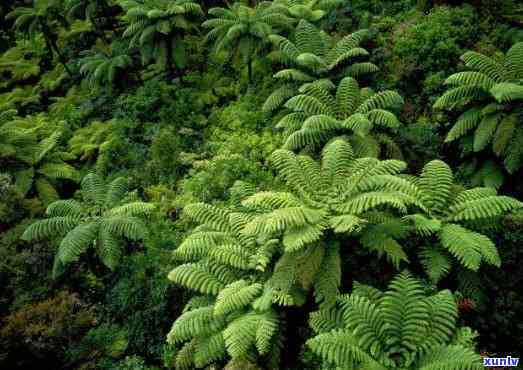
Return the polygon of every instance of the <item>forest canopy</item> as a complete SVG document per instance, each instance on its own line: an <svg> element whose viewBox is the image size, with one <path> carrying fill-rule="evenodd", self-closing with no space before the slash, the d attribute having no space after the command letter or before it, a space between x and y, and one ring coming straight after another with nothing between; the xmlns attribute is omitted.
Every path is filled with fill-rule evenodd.
<svg viewBox="0 0 523 370"><path fill-rule="evenodd" d="M0 369L56 368L133 370L188 369L260 370L366 369L481 370L485 358L520 357L523 341L523 249L523 113L523 6L517 0L272 0L12 0L0 4L0 346Z"/></svg>

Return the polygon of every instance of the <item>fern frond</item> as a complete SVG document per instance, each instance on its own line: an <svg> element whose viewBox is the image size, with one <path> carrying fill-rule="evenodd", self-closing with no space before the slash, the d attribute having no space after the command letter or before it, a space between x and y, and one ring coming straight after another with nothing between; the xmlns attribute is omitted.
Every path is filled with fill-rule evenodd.
<svg viewBox="0 0 523 370"><path fill-rule="evenodd" d="M309 324L310 326L316 334L325 333L333 330L340 329L344 328L343 315L342 311L336 308L327 308L310 313Z"/></svg>
<svg viewBox="0 0 523 370"><path fill-rule="evenodd" d="M314 353L329 363L333 363L346 368L350 368L355 363L375 364L376 362L367 352L358 345L358 340L350 333L343 330L335 330L328 333L320 334L312 339L308 340L306 344ZM386 368L379 366L372 368L378 370L378 369L383 370Z"/></svg>
<svg viewBox="0 0 523 370"><path fill-rule="evenodd" d="M78 225L78 221L75 217L67 216L60 217L53 217L49 219L41 220L37 221L29 226L24 232L21 239L29 241L34 240L39 240L60 235L70 231Z"/></svg>
<svg viewBox="0 0 523 370"><path fill-rule="evenodd" d="M225 341L224 341L222 332L218 332L211 335L198 337L195 342L194 355L194 365L198 368L203 368L211 363L219 361L223 359L226 355ZM178 361L175 368L179 369Z"/></svg>
<svg viewBox="0 0 523 370"><path fill-rule="evenodd" d="M293 85L289 84L285 84L274 91L266 100L262 107L262 111L267 112L271 112L277 109L283 105L289 98L293 97L297 93L296 89Z"/></svg>
<svg viewBox="0 0 523 370"><path fill-rule="evenodd" d="M324 225L306 225L294 227L287 227L282 240L286 252L295 252L300 250L307 245L308 245L319 240L323 234L323 230L326 229Z"/></svg>
<svg viewBox="0 0 523 370"><path fill-rule="evenodd" d="M497 82L501 81L503 74L503 67L497 62L491 58L476 52L470 51L463 54L460 59L464 62L466 66L470 68L478 71L486 75L491 79Z"/></svg>
<svg viewBox="0 0 523 370"><path fill-rule="evenodd" d="M465 102L481 97L482 89L475 86L460 86L451 89L447 91L440 97L436 101L433 106L436 109L453 109L456 105L465 103Z"/></svg>
<svg viewBox="0 0 523 370"><path fill-rule="evenodd" d="M114 270L120 261L122 254L122 248L119 240L112 234L107 230L103 228L100 228L97 243L97 252L100 258L105 265L112 270Z"/></svg>
<svg viewBox="0 0 523 370"><path fill-rule="evenodd" d="M492 114L484 117L478 126L475 131L474 136L473 148L476 153L482 150L489 144L492 139L498 125L502 117L500 114Z"/></svg>
<svg viewBox="0 0 523 370"><path fill-rule="evenodd" d="M386 325L383 317L380 312L378 306L370 301L366 297L358 296L356 293L340 299L345 323L345 328L349 329L352 333L357 333L359 347L373 354L381 353L385 348L384 337L384 332Z"/></svg>
<svg viewBox="0 0 523 370"><path fill-rule="evenodd" d="M505 82L503 83L499 83L492 87L490 91L493 97L500 103L509 103L514 101L523 99L523 86L520 84Z"/></svg>
<svg viewBox="0 0 523 370"><path fill-rule="evenodd" d="M453 141L467 134L468 132L477 127L481 120L481 108L477 107L474 107L464 112L459 118L448 133L445 142Z"/></svg>
<svg viewBox="0 0 523 370"><path fill-rule="evenodd" d="M485 218L492 218L509 212L523 207L523 203L511 197L494 195L472 200L464 201L458 203L449 208L449 215L448 219L451 221L470 221Z"/></svg>
<svg viewBox="0 0 523 370"><path fill-rule="evenodd" d="M440 346L435 348L428 353L420 360L419 369L424 370L480 370L483 368L482 361L482 357L471 350L460 346Z"/></svg>
<svg viewBox="0 0 523 370"><path fill-rule="evenodd" d="M224 327L225 323L225 319L213 315L213 306L208 306L195 309L182 314L174 323L170 331L167 336L167 341L172 344L180 343L195 337L201 337L211 335Z"/></svg>
<svg viewBox="0 0 523 370"><path fill-rule="evenodd" d="M108 215L121 216L147 216L151 214L156 208L154 204L139 201L135 202L127 203L123 205L113 208L108 212Z"/></svg>
<svg viewBox="0 0 523 370"><path fill-rule="evenodd" d="M95 173L90 173L85 176L81 182L81 187L84 194L85 199L94 203L98 205L102 206L105 201L106 193L106 186L103 180L100 176Z"/></svg>
<svg viewBox="0 0 523 370"><path fill-rule="evenodd" d="M508 80L515 80L523 78L523 42L518 42L511 47L507 52L505 56L505 72L504 77Z"/></svg>
<svg viewBox="0 0 523 370"><path fill-rule="evenodd" d="M96 240L100 227L99 223L93 222L79 225L67 233L60 243L57 254L58 258L65 264L77 261L80 255Z"/></svg>
<svg viewBox="0 0 523 370"><path fill-rule="evenodd" d="M228 285L218 294L214 308L214 314L219 316L224 315L237 310L250 304L262 291L262 284L256 283L249 285L245 280L240 280Z"/></svg>
<svg viewBox="0 0 523 370"><path fill-rule="evenodd" d="M423 266L427 274L434 283L438 282L449 273L452 266L451 260L440 250L434 247L424 247L420 252L420 259Z"/></svg>
<svg viewBox="0 0 523 370"><path fill-rule="evenodd" d="M105 229L109 232L115 235L133 240L145 239L148 235L148 231L145 225L141 219L137 217L120 215L115 215L106 217L101 220L101 227Z"/></svg>
<svg viewBox="0 0 523 370"><path fill-rule="evenodd" d="M105 197L105 203L111 207L114 206L120 202L124 196L128 191L128 179L121 177L117 178L107 185Z"/></svg>
<svg viewBox="0 0 523 370"><path fill-rule="evenodd" d="M322 260L320 269L316 276L314 283L315 291L315 299L316 303L320 303L320 308L330 307L335 304L339 291L339 287L341 283L341 263L339 251L339 245L336 243L332 243L326 247L325 255Z"/></svg>
<svg viewBox="0 0 523 370"><path fill-rule="evenodd" d="M84 210L81 203L74 200L61 200L54 202L49 205L46 210L46 215L50 217L65 217L80 218L83 214Z"/></svg>
<svg viewBox="0 0 523 370"><path fill-rule="evenodd" d="M299 112L303 112L309 115L316 115L323 114L328 115L333 113L330 108L321 103L319 100L311 96L300 94L290 99L285 103L285 107L293 110Z"/></svg>
<svg viewBox="0 0 523 370"><path fill-rule="evenodd" d="M171 271L168 276L169 279L177 284L182 285L190 289L195 290L204 294L210 294L217 295L226 285L214 275L202 266L198 264L189 263L179 266Z"/></svg>
<svg viewBox="0 0 523 370"><path fill-rule="evenodd" d="M383 91L377 93L371 97L367 99L360 105L356 111L358 113L367 113L372 110L377 109L383 109L398 108L402 106L404 102L403 98L397 92L393 91Z"/></svg>
<svg viewBox="0 0 523 370"><path fill-rule="evenodd" d="M393 279L380 302L380 307L383 313L383 319L386 324L386 327L383 332L388 339L388 346L396 346L410 350L414 350L423 337L419 335L419 329L425 327L429 317L429 310L427 302L423 300L423 287L419 281L415 279L407 272L403 272Z"/></svg>
<svg viewBox="0 0 523 370"><path fill-rule="evenodd" d="M464 72L460 72L452 75L446 79L445 84L449 85L466 86L471 86L478 87L488 92L497 82L483 73L471 71L466 71Z"/></svg>
<svg viewBox="0 0 523 370"><path fill-rule="evenodd" d="M230 226L228 221L228 217L229 213L225 210L214 206L202 203L196 203L188 205L184 208L184 214L192 220L196 221L200 223L208 225L214 229L218 231L223 231L225 232L230 231Z"/></svg>
<svg viewBox="0 0 523 370"><path fill-rule="evenodd" d="M448 224L443 226L440 232L440 238L442 245L446 248L466 267L474 271L478 270L482 260L488 263L496 266L500 266L501 262L496 248L494 244L490 239L483 235L469 230L461 226L454 224Z"/></svg>
<svg viewBox="0 0 523 370"><path fill-rule="evenodd" d="M492 148L494 152L497 156L502 156L506 153L507 149L517 127L518 119L516 114L510 114L512 115L505 116L498 125L493 139Z"/></svg>
<svg viewBox="0 0 523 370"><path fill-rule="evenodd" d="M427 298L429 310L430 320L421 344L419 345L423 351L428 351L432 348L444 345L449 342L454 334L456 323L458 316L458 308L453 295L449 290L443 290L434 295Z"/></svg>
<svg viewBox="0 0 523 370"><path fill-rule="evenodd" d="M453 183L453 175L449 166L444 162L440 160L433 160L425 165L422 171L419 184L420 189L423 193L422 198L424 204L433 212L444 212L451 193L451 187Z"/></svg>

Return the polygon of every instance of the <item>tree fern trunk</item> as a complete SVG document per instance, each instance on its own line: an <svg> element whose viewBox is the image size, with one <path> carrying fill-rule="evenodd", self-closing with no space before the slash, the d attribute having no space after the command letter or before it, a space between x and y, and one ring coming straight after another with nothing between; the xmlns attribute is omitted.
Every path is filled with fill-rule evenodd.
<svg viewBox="0 0 523 370"><path fill-rule="evenodd" d="M102 41L106 44L110 44L110 42L106 36L105 33L102 23L101 25L97 20L99 18L95 17L90 17L90 21L94 27L96 31L95 32Z"/></svg>
<svg viewBox="0 0 523 370"><path fill-rule="evenodd" d="M252 58L249 58L248 63L247 61L248 73L248 84L251 85L252 83Z"/></svg>
<svg viewBox="0 0 523 370"><path fill-rule="evenodd" d="M167 40L166 43L166 62L167 78L168 80L172 80L174 78L175 74L174 62L173 57L173 51L172 44L171 40Z"/></svg>
<svg viewBox="0 0 523 370"><path fill-rule="evenodd" d="M58 56L59 60L64 67L69 76L73 79L74 77L72 72L67 65L67 64L66 60L64 56L60 51L57 45L55 40L51 39L51 44L54 49L55 52Z"/></svg>
<svg viewBox="0 0 523 370"><path fill-rule="evenodd" d="M40 20L40 25L47 45L51 48L51 52L55 52L57 55L60 62L64 67L69 76L73 79L73 75L71 70L67 66L65 57L63 55L60 51L56 42L56 37L52 33L46 23Z"/></svg>

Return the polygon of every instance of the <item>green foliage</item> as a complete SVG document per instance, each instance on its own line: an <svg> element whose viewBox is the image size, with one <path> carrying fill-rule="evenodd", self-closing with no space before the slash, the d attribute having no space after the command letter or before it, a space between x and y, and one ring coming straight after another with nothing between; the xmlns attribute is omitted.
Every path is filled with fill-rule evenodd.
<svg viewBox="0 0 523 370"><path fill-rule="evenodd" d="M7 118L15 113L7 111L2 115L9 121L3 125L3 137L4 143L2 147L3 156L8 160L6 165L13 173L18 191L24 196L34 187L39 197L45 205L59 198L55 185L58 179L68 179L77 182L79 175L75 168L65 162L74 158L68 153L60 150L60 141L63 130L58 127L54 132L53 124L48 121L45 115L22 118ZM38 143L35 140L44 136ZM12 159L19 160L13 163Z"/></svg>
<svg viewBox="0 0 523 370"><path fill-rule="evenodd" d="M10 110L0 113L0 160L5 161L11 160L20 161L28 164L32 162L34 148L36 145L36 138L34 134L31 130L24 127L20 127L17 121L13 120L16 114L16 110Z"/></svg>
<svg viewBox="0 0 523 370"><path fill-rule="evenodd" d="M195 19L204 15L199 4L190 0L178 0L174 1L164 0L149 0L145 1L127 0L122 0L118 2L126 12L124 19L128 25L122 37L129 38L130 47L138 49L142 57L142 64L147 64L152 61L170 70L175 67L184 68L186 64L186 47L184 43L184 34L190 32L196 28Z"/></svg>
<svg viewBox="0 0 523 370"><path fill-rule="evenodd" d="M43 55L41 51L44 43L41 38L33 38L28 40L19 40L16 45L5 52L0 59L0 73L10 76L1 82L0 83L0 87L5 88L24 81L39 75L41 71L40 64Z"/></svg>
<svg viewBox="0 0 523 370"><path fill-rule="evenodd" d="M77 361L81 360L85 362L99 360L100 357L117 358L121 356L125 351L128 345L128 334L121 328L116 325L102 324L94 328L90 329L77 345L67 354L73 361Z"/></svg>
<svg viewBox="0 0 523 370"><path fill-rule="evenodd" d="M520 168L523 157L521 150L521 143L523 139L523 134L520 128L522 112L518 103L523 97L523 86L521 82L523 75L523 43L516 43L502 58L496 59L471 51L462 55L461 59L470 70L454 74L447 78L446 83L451 88L436 101L435 107L464 112L458 118L447 135L446 141L450 142L470 136L472 140L472 152L482 152L488 145L496 157L503 159L505 168L510 174L514 173ZM492 175L490 170L481 175L484 183L492 182Z"/></svg>
<svg viewBox="0 0 523 370"><path fill-rule="evenodd" d="M280 120L277 127L285 130L286 141L283 148L294 150L305 147L314 148L320 146L336 135L341 135L348 131L354 134L348 137L357 157L383 157L402 158L401 151L388 132L394 133L399 129L401 124L395 114L389 111L398 108L404 103L402 97L394 91L375 92L369 88L360 88L356 80L351 77L344 77L336 87L323 79L300 87L300 94L293 97L285 102L285 107L292 111Z"/></svg>
<svg viewBox="0 0 523 370"><path fill-rule="evenodd" d="M54 368L159 370L164 368L245 370L278 369L476 369L482 362L475 350L476 333L456 326L457 320L479 331L477 350L492 357L517 356L523 341L522 326L517 323L522 311L520 254L521 232L520 135L522 88L521 6L513 0L435 1L300 0L197 2L190 0L12 0L0 4L0 272L1 296L0 369ZM386 292L380 290L404 267L427 278L422 282L405 272L393 279ZM55 278L74 263L67 276Z"/></svg>
<svg viewBox="0 0 523 370"><path fill-rule="evenodd" d="M264 111L272 111L278 108L288 99L298 94L298 86L306 90L312 81L319 80L318 84L325 86L332 86L331 80L338 80L345 76L350 76L355 78L378 71L378 67L371 63L362 60L370 54L359 45L368 37L368 30L363 29L346 36L336 42L329 36L303 19L298 23L295 33L294 42L282 36L273 35L269 38L278 49L269 55L272 60L286 67L275 74L274 77L282 82L281 86L268 97L263 107Z"/></svg>
<svg viewBox="0 0 523 370"><path fill-rule="evenodd" d="M263 249L267 251L274 249L275 240L257 241L251 237L242 235L241 229L250 216L245 213L235 212L201 203L187 206L184 211L187 216L202 223L175 251L175 257L188 263L180 265L169 273L169 279L188 288L203 294L190 300L186 306L184 312L175 322L167 338L170 344L186 342L176 357L176 368L202 367L220 360L227 354L231 357L232 361L255 360L257 356L268 356L277 361L279 354L277 338L279 334L277 329L279 320L277 312L272 309L272 301L277 300L277 294L273 293L269 285L263 285L263 276L256 272L257 268L264 270L265 255L256 252L256 245L261 243ZM259 275L260 282L244 280L248 271L252 272L252 279ZM238 191L242 187L238 183Z"/></svg>
<svg viewBox="0 0 523 370"><path fill-rule="evenodd" d="M5 228L12 223L20 220L25 213L23 197L17 190L10 175L5 173L0 173L0 220L3 226L0 230Z"/></svg>
<svg viewBox="0 0 523 370"><path fill-rule="evenodd" d="M36 356L48 356L52 358L56 355L63 357L62 349L74 338L81 336L91 328L95 322L94 309L76 295L66 291L61 291L51 298L27 305L5 317L4 324L0 333L0 340L2 344L2 354L7 356L7 364L11 361L10 356L15 355L17 351L22 351L27 357Z"/></svg>
<svg viewBox="0 0 523 370"><path fill-rule="evenodd" d="M67 66L67 61L63 53L61 52L57 42L58 38L57 33L58 28L66 24L65 18L61 12L63 4L63 0L51 0L41 1L33 0L33 7L18 7L5 16L7 20L14 19L14 27L19 31L25 34L31 38L35 37L39 32L43 35L49 55L51 58L54 52L57 56L61 63L67 71L70 77L72 77L72 72Z"/></svg>
<svg viewBox="0 0 523 370"><path fill-rule="evenodd" d="M108 147L110 147L112 140L115 140L114 127L114 122L104 122L94 121L96 122L91 122L89 126L78 129L69 141L68 146L70 153L74 155L81 161L94 161L98 163L103 162Z"/></svg>
<svg viewBox="0 0 523 370"><path fill-rule="evenodd" d="M282 6L287 8L288 15L298 20L305 20L309 22L317 22L324 18L337 7L343 3L339 0L323 0L319 1L313 0L277 0L272 3L276 6Z"/></svg>
<svg viewBox="0 0 523 370"><path fill-rule="evenodd" d="M80 72L85 76L87 81L91 87L106 86L112 87L118 78L122 77L123 73L128 67L132 66L132 58L126 54L126 50L122 46L117 44L107 45L98 42L94 50L85 54L91 54L82 58Z"/></svg>
<svg viewBox="0 0 523 370"><path fill-rule="evenodd" d="M248 68L248 73L249 83L252 83L252 62L256 57L261 55L269 41L269 36L283 30L291 28L292 23L292 19L286 16L282 11L282 6L274 6L269 2L261 2L253 8L244 5L239 2L233 5L231 9L219 8L210 8L209 14L215 17L202 23L202 27L211 29L206 36L205 42L214 42L214 49L217 54L224 51L231 57L246 64Z"/></svg>
<svg viewBox="0 0 523 370"><path fill-rule="evenodd" d="M272 162L287 185L288 191L267 191L254 194L243 201L244 206L259 209L260 214L247 224L245 232L258 238L281 238L284 253L275 266L273 283L284 296L283 302L299 302L299 296L292 297L297 283L307 290L313 286L317 302L329 306L337 296L341 277L339 241L351 236L359 238L364 247L385 257L395 265L407 260L407 256L396 240L406 232L396 216L407 211L407 206L419 204L414 187L396 175L406 167L403 162L395 160L382 161L372 158L356 159L349 143L340 137L328 143L323 150L321 165L307 156L298 156L286 150L276 150L272 156ZM390 211L382 214L381 209Z"/></svg>
<svg viewBox="0 0 523 370"><path fill-rule="evenodd" d="M421 282L405 272L393 279L387 291L373 296L368 295L360 285L356 287L351 295L343 295L338 299L341 322L336 323L320 312L315 313L312 317L323 324L316 330L317 336L307 341L307 346L324 361L325 366L332 364L340 368L355 369L371 368L376 369L479 369L483 368L481 356L474 351L473 344L474 335L469 327L457 328L458 307L450 291L445 290L429 296L425 293ZM324 330L333 325L336 329Z"/></svg>
<svg viewBox="0 0 523 370"><path fill-rule="evenodd" d="M441 161L435 160L425 165L419 178L411 180L416 189L417 195L420 202L420 208L424 212L410 215L404 218L413 224L415 232L425 237L437 236L440 243L428 246L421 251L421 260L430 278L436 282L446 275L452 266L450 256L457 259L459 263L469 269L477 271L482 262L500 267L501 263L495 244L486 236L469 228L476 228L487 227L499 221L500 216L522 207L523 203L511 197L497 195L496 189L486 187L466 190L454 184L452 171L448 165Z"/></svg>
<svg viewBox="0 0 523 370"><path fill-rule="evenodd" d="M414 110L421 112L429 110L428 104L433 103L441 90L440 86L446 76L453 72L461 54L476 41L476 29L482 26L474 8L468 6L458 7L443 6L434 8L427 14L419 12L392 19L389 39L382 37L382 43L386 43L388 39L390 44L383 44L386 67L390 73L386 78L397 88L404 92L404 96L410 100Z"/></svg>
<svg viewBox="0 0 523 370"><path fill-rule="evenodd" d="M90 173L83 178L81 185L81 193L82 201L71 200L59 200L52 203L48 206L46 212L48 219L37 221L27 228L22 237L26 240L37 240L45 238L50 238L65 234L61 241L57 252L55 266L55 275L60 273L63 265L74 262L92 246L104 264L111 269L115 269L123 253L123 240L128 239L133 240L144 239L147 235L147 229L141 219L152 212L154 205L138 201L124 201L127 191L127 178L118 178L109 183L95 173Z"/></svg>

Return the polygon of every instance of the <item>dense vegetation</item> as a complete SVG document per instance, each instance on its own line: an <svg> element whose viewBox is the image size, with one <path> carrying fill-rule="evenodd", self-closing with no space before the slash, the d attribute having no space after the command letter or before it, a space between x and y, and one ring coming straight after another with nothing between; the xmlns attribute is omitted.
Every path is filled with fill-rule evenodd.
<svg viewBox="0 0 523 370"><path fill-rule="evenodd" d="M523 190L519 181L523 173L523 8L517 0L432 1L428 0L276 0L272 1L120 0L12 0L0 6L0 369L58 368L63 369L395 369L458 370L483 369L482 356L519 356L523 345L523 251Z"/></svg>

